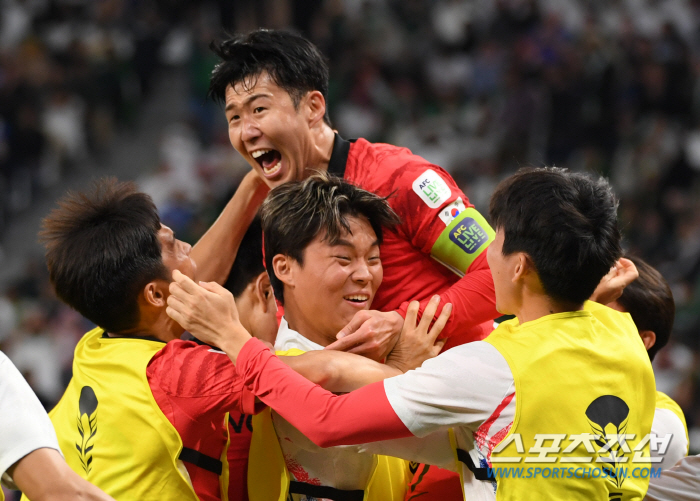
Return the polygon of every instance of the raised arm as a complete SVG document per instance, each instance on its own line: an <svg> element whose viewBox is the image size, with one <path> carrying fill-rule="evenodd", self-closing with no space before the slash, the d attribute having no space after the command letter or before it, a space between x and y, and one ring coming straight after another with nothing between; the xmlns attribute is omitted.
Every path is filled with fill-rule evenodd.
<svg viewBox="0 0 700 501"><path fill-rule="evenodd" d="M221 284L225 281L231 268L243 236L254 218L259 207L270 189L255 172L251 171L244 177L235 193L215 222L196 244L191 251L191 255L197 264L197 279L205 281L213 281Z"/></svg>

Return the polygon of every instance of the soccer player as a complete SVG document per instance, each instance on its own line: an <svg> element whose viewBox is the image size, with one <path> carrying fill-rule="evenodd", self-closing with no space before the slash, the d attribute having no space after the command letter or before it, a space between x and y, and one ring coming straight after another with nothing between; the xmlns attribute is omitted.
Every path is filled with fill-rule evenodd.
<svg viewBox="0 0 700 501"><path fill-rule="evenodd" d="M191 278L198 277L224 282L242 236L229 228L234 220L249 217L245 229L255 215L245 211L251 198L259 196L257 176L250 174L217 221L194 247L176 239L171 230L161 224L152 200L129 183L102 180L90 194L69 194L45 220L43 235L50 278L59 298L99 326L85 335L76 347L71 382L59 403L50 414L63 453L72 469L117 499L159 500L221 500L228 470L223 468L227 438L225 416L228 411L250 415L260 410L225 353L201 343L179 340L184 329L165 314L171 273L177 269ZM334 386L334 381L315 367L330 364L326 357L333 356L338 372L349 365L360 373L367 364L374 371L396 374L398 370L349 353L328 352L287 358L289 364L329 388L348 392L347 383ZM252 329L275 325L272 297L266 289L264 279L258 275L252 287L246 286L238 296L242 320ZM240 484L229 490L230 499L245 499L245 488ZM405 357L397 362L419 365ZM420 347L421 339L409 338L410 342Z"/></svg>
<svg viewBox="0 0 700 501"><path fill-rule="evenodd" d="M250 338L238 321L235 305L216 284L198 285L175 271L168 311L173 318L226 352L244 377L247 387L320 447L424 435L452 428L452 448L468 499L487 499L493 492L491 465L510 467L498 480L497 499L530 499L536 491L538 499L641 499L648 486L648 479L622 474L630 457L649 456L644 438L649 434L654 412L654 379L649 358L630 316L586 300L621 254L616 201L607 182L558 169L532 169L519 172L501 183L491 199L490 214L497 234L487 253L495 285L497 309L516 318L501 324L486 340L453 347L415 370L340 396L332 395L291 372L260 343Z"/></svg>
<svg viewBox="0 0 700 501"><path fill-rule="evenodd" d="M449 339L447 347L484 338L491 330L495 316L493 284L484 252L494 237L492 229L465 196L448 173L406 149L386 144L374 144L362 139L347 141L332 131L326 105L328 86L328 69L323 57L315 46L298 35L282 31L259 30L232 38L212 47L221 60L212 73L209 94L224 105L231 143L270 187L305 178L317 171L326 171L385 198L402 220L395 230L387 231L381 249L385 276L373 302L373 310L360 311L338 335L347 337L328 347L365 353L378 361L389 352L399 332L410 300L420 300L423 309L433 295L440 294L442 304L453 303L454 310L443 333Z"/></svg>
<svg viewBox="0 0 700 501"><path fill-rule="evenodd" d="M338 331L348 323L357 312L368 309L382 280L382 266L379 249L385 232L397 223L397 217L384 199L332 176L315 175L300 183L289 183L276 189L268 196L261 209L264 233L266 264L277 298L285 307L285 316L282 320L275 345L278 355L293 355L322 349L333 342ZM404 460L369 454L359 454L355 448L318 449L278 414L265 411L253 419L253 444L251 448L249 493L251 501L287 500L290 495L303 501L316 498L403 501L409 471ZM447 320L451 307L445 307L433 328L439 331ZM430 308L425 311L433 318Z"/></svg>
<svg viewBox="0 0 700 501"><path fill-rule="evenodd" d="M184 330L165 315L170 272L177 268L192 277L206 277L222 283L226 278L243 235L231 229L232 222L247 217L250 223L255 213L245 213L249 200L267 193L252 175L243 180L243 190L233 197L217 221L194 247L176 239L170 229L162 225L150 197L137 191L132 184L103 179L89 194L68 194L44 221L43 237L51 282L59 298L100 327L86 334L76 347L72 378L64 395L50 415L68 464L77 472L118 499L221 499L220 484L226 485L221 459L227 440L224 417L227 410L251 414L255 411L253 395L243 389L239 376L221 353L205 345L179 339ZM266 314L261 308L244 308L247 326L254 330L252 318Z"/></svg>
<svg viewBox="0 0 700 501"><path fill-rule="evenodd" d="M653 361L655 356L667 343L671 334L675 315L675 304L670 287L661 274L647 263L639 258L629 257L638 270L639 277L627 286L621 296L615 301L608 304L609 307L625 312L629 312L637 328L651 361ZM656 407L651 433L660 438L671 437L664 454L652 451L652 455L662 461L653 465L667 470L688 454L689 443L686 422L683 412L676 402L664 393L656 391Z"/></svg>

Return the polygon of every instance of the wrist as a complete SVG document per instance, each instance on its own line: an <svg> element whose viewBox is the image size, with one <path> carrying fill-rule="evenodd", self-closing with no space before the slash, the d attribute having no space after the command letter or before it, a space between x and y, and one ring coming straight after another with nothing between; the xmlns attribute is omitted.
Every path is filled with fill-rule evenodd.
<svg viewBox="0 0 700 501"><path fill-rule="evenodd" d="M238 355L243 347L252 337L245 329L242 325L238 324L239 325L234 325L221 336L222 341L218 347L227 354L234 364L237 362Z"/></svg>

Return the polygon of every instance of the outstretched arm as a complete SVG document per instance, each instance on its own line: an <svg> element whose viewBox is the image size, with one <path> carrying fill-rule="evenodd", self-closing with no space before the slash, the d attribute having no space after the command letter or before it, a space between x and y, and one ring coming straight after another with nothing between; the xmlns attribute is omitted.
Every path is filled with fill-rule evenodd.
<svg viewBox="0 0 700 501"><path fill-rule="evenodd" d="M192 249L191 255L197 264L197 279L222 283L226 280L241 242L259 207L267 194L269 189L258 175L252 171L244 177L235 193L218 218Z"/></svg>

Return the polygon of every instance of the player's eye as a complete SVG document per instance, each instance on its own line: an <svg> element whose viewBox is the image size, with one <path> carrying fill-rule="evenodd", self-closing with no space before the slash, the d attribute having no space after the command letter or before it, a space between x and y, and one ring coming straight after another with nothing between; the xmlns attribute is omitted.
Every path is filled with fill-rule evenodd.
<svg viewBox="0 0 700 501"><path fill-rule="evenodd" d="M265 108L261 107L256 107L254 110L255 113L260 113L260 112L264 111Z"/></svg>
<svg viewBox="0 0 700 501"><path fill-rule="evenodd" d="M348 264L351 260L352 259L348 256L342 255L335 255L337 256L333 256L342 262L348 262Z"/></svg>
<svg viewBox="0 0 700 501"><path fill-rule="evenodd" d="M232 122L237 120L241 117L238 115L233 115L229 120L229 122Z"/></svg>

